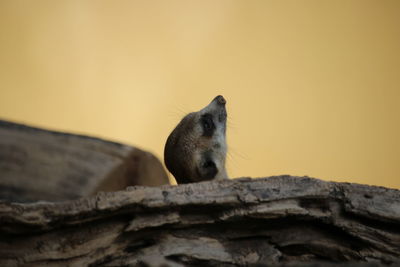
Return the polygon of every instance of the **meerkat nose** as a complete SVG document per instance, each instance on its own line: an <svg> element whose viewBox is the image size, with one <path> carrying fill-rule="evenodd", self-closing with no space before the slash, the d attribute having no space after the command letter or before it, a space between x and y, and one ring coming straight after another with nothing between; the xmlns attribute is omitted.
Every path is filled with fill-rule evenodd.
<svg viewBox="0 0 400 267"><path fill-rule="evenodd" d="M218 95L218 96L214 98L214 101L217 101L217 103L222 105L226 104L226 100L225 99L222 95Z"/></svg>

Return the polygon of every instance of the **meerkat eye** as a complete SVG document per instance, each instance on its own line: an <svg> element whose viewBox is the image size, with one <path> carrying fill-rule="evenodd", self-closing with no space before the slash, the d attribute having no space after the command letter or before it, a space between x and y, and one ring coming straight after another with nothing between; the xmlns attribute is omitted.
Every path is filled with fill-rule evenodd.
<svg viewBox="0 0 400 267"><path fill-rule="evenodd" d="M213 123L212 115L207 113L208 114L204 114L201 118L201 123L203 130L203 135L206 136L212 136L215 128L214 121Z"/></svg>

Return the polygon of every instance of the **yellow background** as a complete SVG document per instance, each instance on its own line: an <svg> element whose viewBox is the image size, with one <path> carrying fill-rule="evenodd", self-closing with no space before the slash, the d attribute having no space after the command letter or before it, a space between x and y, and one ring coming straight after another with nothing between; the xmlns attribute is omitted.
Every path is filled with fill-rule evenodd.
<svg viewBox="0 0 400 267"><path fill-rule="evenodd" d="M41 1L1 0L0 5L0 118L53 129L97 136L135 145L153 152L162 159L163 147L168 134L185 113L202 108L218 94L225 95L229 115L228 142L230 148L228 171L231 177L250 176L256 177L280 174L307 175L328 180L346 181L400 188L400 1L347 1L297 1L232 1L80 1Z"/></svg>

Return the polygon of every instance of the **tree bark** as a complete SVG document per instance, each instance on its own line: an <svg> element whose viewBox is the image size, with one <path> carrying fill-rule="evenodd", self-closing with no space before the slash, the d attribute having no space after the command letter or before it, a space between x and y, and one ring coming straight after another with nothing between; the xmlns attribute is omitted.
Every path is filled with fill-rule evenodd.
<svg viewBox="0 0 400 267"><path fill-rule="evenodd" d="M306 177L279 176L259 179L240 179L205 182L185 185L152 187L134 186L118 192L100 193L95 196L64 202L11 203L7 202L0 203L0 266L28 265L33 266L202 266L264 266L306 263L310 266L327 266L320 262L338 263L360 263L352 266L379 266L383 264L397 264L400 256L400 191L392 189L355 184L328 182Z"/></svg>
<svg viewBox="0 0 400 267"><path fill-rule="evenodd" d="M278 266L303 263L309 266L324 266L338 262L347 266L379 266L383 264L399 264L400 252L400 191L381 187L342 183L327 182L306 177L281 176L258 179L249 178L204 182L177 186L161 185L168 183L168 178L159 160L151 154L133 147L90 137L43 130L0 120L0 266L240 266Z"/></svg>

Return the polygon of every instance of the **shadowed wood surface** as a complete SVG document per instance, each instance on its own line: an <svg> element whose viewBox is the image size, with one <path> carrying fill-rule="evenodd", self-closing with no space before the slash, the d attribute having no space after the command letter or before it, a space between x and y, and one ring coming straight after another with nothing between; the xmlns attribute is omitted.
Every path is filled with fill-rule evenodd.
<svg viewBox="0 0 400 267"><path fill-rule="evenodd" d="M246 265L263 266L319 262L360 263L344 266L379 266L383 264L397 264L400 256L400 191L392 189L355 184L327 182L307 177L279 176L252 180L248 178L206 182L175 186L148 187L136 186L118 192L100 193L95 196L64 202L14 203L4 202L0 204L0 266L28 265L33 266L99 266L239 266ZM306 266L326 266L322 263Z"/></svg>
<svg viewBox="0 0 400 267"><path fill-rule="evenodd" d="M99 191L115 191L124 189L131 185L138 185L155 186L169 183L168 177L160 161L152 154L130 146L91 137L45 130L0 120L0 199L4 199L19 202L28 202L40 200L55 201L61 201L75 199L92 194Z"/></svg>
<svg viewBox="0 0 400 267"><path fill-rule="evenodd" d="M340 263L346 266L380 266L384 264L398 265L400 254L400 191L381 187L342 183L327 182L307 177L280 176L252 180L248 178L214 181L175 186L166 185L168 178L159 160L150 153L125 145L90 137L43 130L0 120L0 266L272 266L296 266L302 262L306 266L324 266L328 263Z"/></svg>

